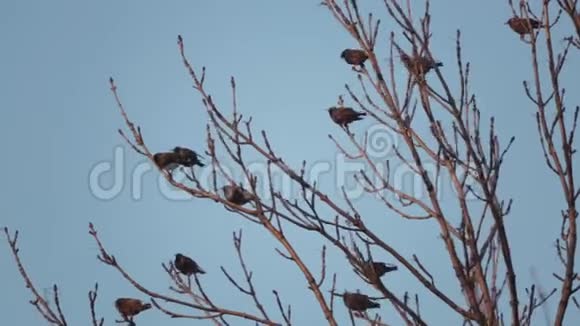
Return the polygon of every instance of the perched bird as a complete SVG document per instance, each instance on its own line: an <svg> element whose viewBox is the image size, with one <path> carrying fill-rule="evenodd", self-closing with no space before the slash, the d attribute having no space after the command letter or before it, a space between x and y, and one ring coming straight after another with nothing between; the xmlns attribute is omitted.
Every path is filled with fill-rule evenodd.
<svg viewBox="0 0 580 326"><path fill-rule="evenodd" d="M367 114L364 112L358 112L349 107L329 107L328 111L331 118L335 123L343 127L348 127L348 124L362 119L362 116L364 116Z"/></svg>
<svg viewBox="0 0 580 326"><path fill-rule="evenodd" d="M176 147L170 152L162 152L154 154L153 158L157 166L162 169L171 171L180 165L187 167L191 167L197 165L201 167L206 166L199 161L200 156L196 152L190 149L182 147Z"/></svg>
<svg viewBox="0 0 580 326"><path fill-rule="evenodd" d="M426 74L431 70L437 67L443 66L443 63L434 61L425 56L416 56L412 57L405 53L401 52L400 56L401 60L405 66L413 75L418 76L422 76Z"/></svg>
<svg viewBox="0 0 580 326"><path fill-rule="evenodd" d="M379 308L381 304L371 301L368 296L360 293L352 293L345 291L343 295L343 300L345 305L349 310L356 311L364 311L371 308Z"/></svg>
<svg viewBox="0 0 580 326"><path fill-rule="evenodd" d="M511 17L505 24L509 25L510 28L515 32L519 34L522 39L524 35L532 33L534 29L542 28L543 26L540 21L530 18Z"/></svg>
<svg viewBox="0 0 580 326"><path fill-rule="evenodd" d="M387 273L394 271L398 269L396 265L391 264L387 264L383 262L369 262L367 265L370 270L371 267L373 272L374 270L375 275L380 278L381 277Z"/></svg>
<svg viewBox="0 0 580 326"><path fill-rule="evenodd" d="M363 66L365 61L369 58L366 52L362 50L358 49L345 49L341 54L341 58L343 58L348 64L353 65L358 65Z"/></svg>
<svg viewBox="0 0 580 326"><path fill-rule="evenodd" d="M240 206L244 205L254 199L254 195L248 191L238 186L234 185L228 185L223 187L224 197L229 201Z"/></svg>
<svg viewBox="0 0 580 326"><path fill-rule="evenodd" d="M177 154L178 163L182 165L187 167L191 167L195 165L197 165L201 167L205 166L205 164L201 163L199 159L200 157L196 152L190 149L182 147L176 147L173 149L173 153Z"/></svg>
<svg viewBox="0 0 580 326"><path fill-rule="evenodd" d="M188 276L197 273L201 274L205 274L206 272L200 267L198 265L195 261L190 258L179 253L175 255L175 257L174 264L177 270L182 273Z"/></svg>
<svg viewBox="0 0 580 326"><path fill-rule="evenodd" d="M171 152L160 152L162 153L158 153L154 154L153 158L157 166L161 169L166 170L170 170L170 171L174 169L178 166L178 157L175 153Z"/></svg>
<svg viewBox="0 0 580 326"><path fill-rule="evenodd" d="M135 316L141 312L150 309L152 306L148 303L144 304L141 300L132 298L118 298L115 302L115 306L123 318L124 321L129 321L133 326L134 324L132 321L134 316Z"/></svg>

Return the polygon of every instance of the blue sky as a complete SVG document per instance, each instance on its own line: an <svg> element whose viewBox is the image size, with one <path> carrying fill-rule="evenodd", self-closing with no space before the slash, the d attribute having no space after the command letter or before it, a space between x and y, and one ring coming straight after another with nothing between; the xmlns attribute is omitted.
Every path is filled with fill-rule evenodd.
<svg viewBox="0 0 580 326"><path fill-rule="evenodd" d="M5 154L0 171L3 197L0 224L20 231L21 256L38 288L49 288L55 281L61 286L63 307L73 325L88 323L86 293L97 280L100 284L98 312L106 317L108 326L116 316L112 302L119 295L146 298L121 279L119 274L95 260L96 248L86 229L92 220L107 247L139 281L153 289L167 292L168 280L160 266L178 252L193 256L208 273L203 278L216 301L227 307L256 311L222 276L219 265L238 271L230 234L241 227L244 231L247 262L254 271L266 305L276 314L270 290L277 288L286 302L292 303L295 325L318 325L324 320L297 269L274 253L270 236L209 200L169 200L159 188L157 172L147 172L142 179L140 199L133 199L131 172L145 161L126 146L115 130L124 126L108 87L109 75L116 79L121 97L132 119L142 126L148 147L157 152L179 145L200 149L204 146L206 115L180 60L176 44L177 34L183 35L188 56L194 65L207 67L207 87L218 104L230 109L229 76L237 77L239 110L254 117L255 130L266 129L275 148L294 166L303 161L336 163L337 151L327 134L344 138L322 109L333 105L347 82L356 84L356 75L338 58L342 49L356 45L317 1L187 1L155 2L106 0L97 2L20 0L0 2L0 72L1 104L0 137ZM546 290L558 285L550 274L561 269L555 258L554 240L558 233L563 202L558 183L545 166L537 138L534 109L525 97L520 81L531 78L529 49L503 24L511 14L506 4L500 2L458 1L445 0L432 4L433 29L432 52L447 65L442 70L453 79L455 29L462 28L465 55L472 63L472 91L476 91L483 117L494 115L504 143L513 135L517 140L504 167L501 195L516 199L508 223L520 289L534 281L532 267ZM456 287L434 223L412 224L398 220L377 203L366 198L358 203L369 214L392 217L371 221L384 229L384 236L405 255L419 254L428 266L439 272L438 280L443 286ZM30 297L14 267L6 246L0 246L2 273L0 303L7 324L39 325L42 319L27 302ZM112 162L116 147L124 153L121 175L105 174L103 184L110 187L115 177L123 184L120 193L111 200L97 199L89 186L90 171L101 162ZM374 291L355 277L340 254L329 255L329 267L339 274L339 289ZM293 232L291 236L314 271L319 271L320 241L311 235ZM456 322L449 309L425 295L422 311L436 326ZM387 285L400 295L406 290L422 293L405 270L391 276ZM185 325L187 321L171 320L156 310L139 316L139 325ZM564 82L576 87L580 63L574 50ZM327 174L325 188L332 193L338 192L333 178ZM569 89L569 103L579 103L578 93ZM571 308L568 321L580 320L580 312ZM346 324L346 315L341 303L337 318ZM394 312L388 307L384 314L389 321ZM394 24L385 19L382 26L389 30ZM360 131L371 125L364 121L357 126ZM547 310L553 311L557 303L552 299ZM248 321L236 321L234 325L249 325Z"/></svg>

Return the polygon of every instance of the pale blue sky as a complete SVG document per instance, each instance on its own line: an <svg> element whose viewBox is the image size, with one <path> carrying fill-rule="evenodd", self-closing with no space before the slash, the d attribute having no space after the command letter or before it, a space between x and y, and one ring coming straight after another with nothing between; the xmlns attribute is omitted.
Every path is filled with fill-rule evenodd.
<svg viewBox="0 0 580 326"><path fill-rule="evenodd" d="M222 0L149 2L139 1L0 1L0 74L1 104L0 134L5 157L1 165L2 214L0 225L20 229L21 256L38 288L49 288L55 281L61 286L63 307L71 325L88 325L86 293L97 280L100 284L98 311L110 326L117 316L112 303L117 296L144 297L122 280L119 274L95 260L96 246L87 233L88 221L94 222L106 246L138 280L152 289L166 291L169 283L160 265L178 252L193 256L208 273L202 277L218 303L230 308L256 310L228 284L219 269L220 264L237 271L230 233L244 226L247 263L255 272L258 287L271 314L277 316L271 291L275 287L292 306L295 325L319 325L324 320L297 269L273 253L271 237L213 202L197 200L170 201L157 188L158 173L149 172L143 179L141 200L132 200L130 176L135 166L145 161L126 146L115 130L123 125L108 86L109 75L116 79L123 102L133 120L142 126L149 149L162 151L177 144L202 149L206 118L177 52L176 36L182 34L191 63L208 67L207 86L219 105L230 105L229 75L237 76L240 111L253 116L256 130L266 129L276 149L295 167L301 160L334 162L337 152L327 134L340 134L322 109L334 104L345 83L355 83L356 77L338 56L341 50L355 45L318 1L226 1ZM508 6L501 1L434 1L432 53L447 65L442 70L454 79L454 29L462 28L465 55L472 63L472 90L477 92L483 118L494 115L505 144L512 134L517 140L503 170L502 195L516 197L508 223L520 289L532 282L529 270L534 267L545 289L558 285L550 275L559 270L553 244L559 230L563 201L556 179L547 172L538 142L532 106L523 93L520 81L531 78L529 50L503 23L511 16ZM406 256L416 253L438 274L438 284L456 287L434 223L413 224L386 218L375 222L388 240ZM0 305L4 323L12 325L39 325L44 323L28 302L29 298L5 245L0 248ZM100 200L91 194L88 182L91 168L103 161L111 161L116 147L126 148L122 192L112 200ZM329 256L329 268L340 273L339 289L373 290L355 277L340 254ZM423 300L422 314L436 326L456 323L450 310L427 295ZM290 234L308 262L318 274L320 243L312 235ZM392 274L386 284L400 296L405 290L425 292L414 284L407 271ZM138 317L138 325L185 325L189 321L171 320L158 311L150 311ZM569 73L562 78L571 86L577 87L578 52L572 51ZM359 206L370 215L391 216L382 206L365 198ZM323 187L334 193L336 184L329 174ZM569 325L580 319L580 313L570 308ZM336 318L348 324L341 301ZM579 102L577 88L566 92L570 99ZM392 320L393 309L386 308L385 318ZM233 325L250 325L248 321L234 320ZM361 131L370 124L364 121L356 127ZM385 29L394 26L388 19L383 21ZM552 299L548 306L552 311L557 303ZM389 261L390 257L380 253L379 258ZM110 184L112 176L103 179Z"/></svg>

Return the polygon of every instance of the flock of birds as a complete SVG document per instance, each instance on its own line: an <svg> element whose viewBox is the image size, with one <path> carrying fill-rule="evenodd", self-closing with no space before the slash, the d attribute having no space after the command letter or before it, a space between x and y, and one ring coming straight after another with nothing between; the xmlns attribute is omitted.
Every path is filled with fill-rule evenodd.
<svg viewBox="0 0 580 326"><path fill-rule="evenodd" d="M200 156L193 150L182 147L175 147L172 151L156 153L152 158L159 168L170 172L179 166L189 167L198 166L202 167L206 165L200 161ZM410 73L418 77L423 76L431 70L444 65L440 62L436 62L424 56L410 56L401 51L400 57L402 62ZM141 312L151 308L151 304L145 303L138 299L130 298L120 298L115 301L115 306L125 321L134 326L133 317ZM380 304L372 300L369 296L356 292L344 291L342 296L344 304L349 310L360 312L375 308L379 308ZM331 121L346 129L350 123L360 120L367 113L356 111L350 107L341 106L328 108ZM512 17L505 23L522 38L526 35L543 26L539 21L531 18ZM255 198L253 194L237 185L227 185L222 188L225 199L234 204L242 206L250 202ZM194 274L203 274L207 273L192 259L179 253L175 255L174 266L179 272L189 277ZM363 274L371 280L379 278L388 273L397 270L397 266L380 262L365 262ZM363 67L368 55L364 50L356 49L345 49L340 56L350 65Z"/></svg>
<svg viewBox="0 0 580 326"><path fill-rule="evenodd" d="M410 73L420 79L433 69L437 67L442 67L443 63L434 61L425 56L418 55L410 56L399 49L401 61ZM342 127L347 128L349 124L355 121L361 120L366 114L365 112L358 112L349 107L342 107L332 107L328 109L329 115L334 122ZM535 29L544 28L543 24L538 20L531 18L512 17L505 23L523 39L525 35L531 34ZM363 67L365 62L368 58L367 54L364 50L358 49L346 49L341 53L341 57L350 65Z"/></svg>
<svg viewBox="0 0 580 326"><path fill-rule="evenodd" d="M121 315L124 321L129 322L130 325L135 325L133 318L141 312L150 309L153 305L134 298L120 298L115 301L115 306ZM361 312L373 308L379 308L380 304L372 300L367 295L359 293L345 291L342 295L345 306L352 311ZM179 253L175 255L174 264L175 268L181 273L185 275L189 278L194 274L203 274L207 273L192 259ZM381 277L387 273L398 270L396 265L379 262L366 262L362 270L365 276L371 280Z"/></svg>

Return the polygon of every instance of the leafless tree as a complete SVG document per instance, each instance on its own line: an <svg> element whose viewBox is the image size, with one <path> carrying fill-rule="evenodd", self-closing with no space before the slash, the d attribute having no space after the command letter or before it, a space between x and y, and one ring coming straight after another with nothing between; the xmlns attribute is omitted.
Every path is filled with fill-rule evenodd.
<svg viewBox="0 0 580 326"><path fill-rule="evenodd" d="M555 325L562 325L573 294L579 290L580 286L575 285L575 281L579 280L575 267L575 259L577 244L577 225L578 209L576 205L580 192L574 180L574 158L575 150L573 146L580 107L577 105L571 109L565 98L566 89L561 80L561 75L565 70L566 60L570 54L570 49L573 45L580 50L580 12L578 6L578 1L557 1L557 6L551 1L543 1L541 6L534 11L528 3L522 1L516 9L511 0L509 2L514 16L537 19L543 23L543 28L534 33L530 33L529 45L532 59L533 80L531 85L524 81L523 85L527 96L537 107L536 118L540 142L548 168L554 173L560 183L565 204L561 211L561 232L556 242L557 254L565 271L558 273L553 273L555 277L562 282L558 307L555 319ZM564 48L559 54L554 46L560 40L555 40L551 28L557 24L563 13L570 19L574 28L574 34L566 38ZM546 52L548 58L541 58L538 50L543 48ZM545 73L549 78L540 77L540 73ZM545 67L539 62L547 61Z"/></svg>
<svg viewBox="0 0 580 326"><path fill-rule="evenodd" d="M513 199L500 197L500 176L514 138L498 133L493 117L481 113L476 96L470 88L470 65L463 56L460 30L456 35L456 63L446 62L446 67L455 65L460 84L454 87L437 64L437 54L431 51L430 6L428 0L422 7L407 1L383 0L384 10L381 14L390 20L393 30L384 35L377 13L366 13L355 0L323 0L322 4L368 57L363 65L353 65L352 69L358 78L358 85L345 85L349 100L372 121L395 134L402 140L403 148L393 148L396 158L386 162L386 169L367 152L368 133L359 139L355 136L356 124L341 129L349 142L345 144L330 136L339 151L349 158L365 163L368 168L353 176L369 197L376 198L389 212L410 223L431 223L442 239L442 246L433 248L445 254L456 281L456 289L443 288L436 280L437 276L415 255L405 256L378 230L368 227L368 218L342 188L342 198L331 198L305 176L306 162L298 167L290 166L264 131L256 131L250 118L246 119L236 103L236 80L231 77L232 107L220 106L205 85L206 69L189 62L183 38L178 36L178 51L209 119L206 131L208 167L211 171L210 185L200 181L194 168L180 168L187 178L184 182L175 181L172 170L159 169L169 183L196 198L214 201L272 235L280 257L293 263L302 275L328 324L345 324L335 316L338 283L337 273L327 268L326 253L330 250L341 253L363 281L376 289L375 299L392 306L405 325L430 325L429 317L421 314L420 303L438 301L450 308L444 313L455 314L467 325L532 325L535 310L548 300L559 300L553 325L564 325L567 308L579 307L573 296L580 288L575 262L577 243L577 203L580 191L574 180L574 141L580 107L570 109L560 77L566 69L566 58L577 55L580 48L580 16L577 0L542 1L535 9L523 1L517 6L508 0L514 16L539 20L543 25L521 39L531 51L532 83L524 82L524 92L535 107L539 141L548 167L560 182L565 206L561 211L561 219L545 222L562 224L555 252L562 263L563 271L554 271L555 282L561 284L546 294L539 294L536 284L522 285L517 282L518 268L514 264L511 247L514 230L508 230L504 222L510 211ZM242 232L234 233L233 241L243 273L241 282L222 266L224 277L256 306L255 312L239 311L216 304L194 273L193 280L182 278L171 262L163 265L172 282L172 295L158 293L137 282L100 240L92 223L88 231L98 245L100 261L118 271L120 275L151 300L156 309L173 318L207 319L218 325L229 325L236 317L267 325L292 325L292 310L275 290L270 297L257 292L250 267L246 265L242 248ZM374 269L369 267L377 253L388 254L429 293L425 296L392 292ZM47 321L57 325L68 325L58 300L58 288L54 286L55 307L50 306L37 291L19 259L16 238L4 229L17 265L34 298L32 303ZM122 103L115 82L111 78L110 85L126 127L120 134L137 154L145 156L155 165L154 153L146 145L143 129L132 121ZM285 231L291 228L315 234L326 242L321 251L320 266L309 266ZM393 182L390 167L394 161L405 166L420 178L425 197L421 197ZM444 209L440 198L442 178L449 178L455 193L453 202L459 214ZM300 189L299 199L278 189L271 176L275 168ZM247 168L248 155L259 156L268 166L267 178L260 179ZM351 322L385 325L378 309L374 316L368 312L351 313ZM246 203L224 197L223 186L237 186L247 184ZM553 37L554 26L572 21L572 34L562 42ZM88 294L93 325L102 325L95 312L97 286ZM233 164L244 174L244 180L235 180L225 167ZM408 72L403 82L395 73L401 66ZM377 53L385 49L390 55L386 64ZM428 129L417 128L418 120L427 121ZM176 307L190 309L192 314L177 313ZM260 192L258 184L266 185L267 194ZM453 295L459 289L464 298ZM546 56L540 57L540 49L545 50Z"/></svg>

